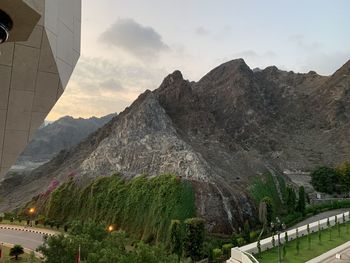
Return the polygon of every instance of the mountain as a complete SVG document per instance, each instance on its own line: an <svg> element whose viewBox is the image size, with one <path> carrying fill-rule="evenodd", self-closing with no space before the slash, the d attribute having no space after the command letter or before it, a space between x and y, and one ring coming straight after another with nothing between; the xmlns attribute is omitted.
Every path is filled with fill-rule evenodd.
<svg viewBox="0 0 350 263"><path fill-rule="evenodd" d="M253 221L256 214L256 205L249 190L254 178L262 178L262 174L269 172L278 185L278 176L282 175L284 170L296 170L307 171L323 164L332 165L348 160L350 151L350 61L331 76L321 76L311 71L306 74L282 71L273 66L260 70L251 70L241 58L223 64L211 71L196 83L184 79L178 70L166 77L158 89L142 93L133 104L100 129L71 149L60 152L57 156L25 177L15 182L3 182L0 192L4 200L0 205L2 209L15 207L28 201L34 196L44 191L54 179L62 182L73 177L77 184L84 185L96 177L109 176L116 172L123 174L125 178L132 178L139 174L154 176L164 173L173 173L190 182L195 190L197 214L205 218L211 231L215 232L230 233L235 230L247 220Z"/></svg>
<svg viewBox="0 0 350 263"><path fill-rule="evenodd" d="M62 150L71 148L87 137L90 134L98 129L111 120L114 114L112 114L99 118L93 117L88 119L78 118L76 119L72 117L68 116L63 117L55 121L42 126L36 133L32 141L28 145L18 159L12 170L22 170L28 168L37 166L48 161Z"/></svg>

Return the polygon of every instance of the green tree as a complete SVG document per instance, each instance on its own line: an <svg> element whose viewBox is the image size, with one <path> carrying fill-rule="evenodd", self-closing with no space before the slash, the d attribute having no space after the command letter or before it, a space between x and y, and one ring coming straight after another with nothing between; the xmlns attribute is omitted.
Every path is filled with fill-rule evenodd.
<svg viewBox="0 0 350 263"><path fill-rule="evenodd" d="M340 165L336 168L337 173L338 171L339 176L339 180L341 184L345 189L345 190L349 192L350 190L350 162L347 162Z"/></svg>
<svg viewBox="0 0 350 263"><path fill-rule="evenodd" d="M311 241L310 228L308 223L307 228L307 232L308 246L309 250L311 247Z"/></svg>
<svg viewBox="0 0 350 263"><path fill-rule="evenodd" d="M185 227L184 241L183 245L184 253L186 257L190 257L193 260L200 260L202 256L203 249L203 245L205 233L205 220L204 220L200 218L189 218L191 219L186 219L184 223Z"/></svg>
<svg viewBox="0 0 350 263"><path fill-rule="evenodd" d="M315 189L317 191L331 194L335 192L336 190L336 185L338 184L339 180L339 174L335 169L327 167L320 167L311 173L311 183Z"/></svg>
<svg viewBox="0 0 350 263"><path fill-rule="evenodd" d="M181 222L178 220L173 220L171 221L170 230L170 246L171 252L177 255L180 259L182 255L182 237Z"/></svg>
<svg viewBox="0 0 350 263"><path fill-rule="evenodd" d="M58 263L75 262L75 258L79 245L81 248L81 260L85 263L108 263L112 262L125 263L179 263L178 255L169 255L164 246L153 246L140 242L134 244L133 249L128 251L126 248L127 241L125 233L116 231L111 233L109 233L100 225L95 224L95 228L91 223L81 224L81 228L73 227L74 231L67 235L57 235L49 237L45 237L43 245L39 247L38 251L44 255L44 263Z"/></svg>
<svg viewBox="0 0 350 263"><path fill-rule="evenodd" d="M288 213L292 213L295 212L296 204L296 195L294 189L291 187L286 187L285 194L285 202L287 209Z"/></svg>
<svg viewBox="0 0 350 263"><path fill-rule="evenodd" d="M322 240L322 235L321 237L322 232L321 234L320 222L318 220L318 236L319 244L321 244Z"/></svg>
<svg viewBox="0 0 350 263"><path fill-rule="evenodd" d="M20 245L13 245L15 246L11 248L10 251L9 255L12 257L15 257L15 260L18 260L18 256L24 254L24 250L22 246Z"/></svg>
<svg viewBox="0 0 350 263"><path fill-rule="evenodd" d="M271 223L274 216L274 212L272 200L270 197L265 197L261 200L266 204L266 221L267 225Z"/></svg>
<svg viewBox="0 0 350 263"><path fill-rule="evenodd" d="M288 244L289 240L288 234L286 230L285 235L285 244Z"/></svg>
<svg viewBox="0 0 350 263"><path fill-rule="evenodd" d="M100 261L89 261L86 263L93 263L97 262L106 263L114 262L127 263L165 263L163 262L170 263L178 263L178 259L176 255L168 255L164 247L153 246L140 242L134 251L126 252L118 259L114 255L115 260L108 257L113 256L112 253L108 254L104 257L104 261L98 260Z"/></svg>
<svg viewBox="0 0 350 263"><path fill-rule="evenodd" d="M299 189L298 194L298 198L297 211L303 214L304 216L305 212L306 203L305 198L305 190L303 186L300 186Z"/></svg>

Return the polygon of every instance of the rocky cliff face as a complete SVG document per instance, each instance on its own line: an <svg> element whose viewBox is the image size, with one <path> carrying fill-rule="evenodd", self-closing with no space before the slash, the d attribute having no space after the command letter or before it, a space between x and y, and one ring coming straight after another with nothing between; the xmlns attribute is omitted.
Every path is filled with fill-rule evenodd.
<svg viewBox="0 0 350 263"><path fill-rule="evenodd" d="M7 202L2 203L2 208L13 207L20 199L22 203L43 190L54 178L62 181L73 174L82 184L92 178L99 176L108 176L115 172L120 172L128 178L142 173L154 176L163 173L174 173L192 182L196 192L198 214L206 218L212 231L230 233L254 214L255 207L249 197L247 190L251 178L267 171L277 175L286 169L293 170L307 170L322 164L332 165L349 159L350 147L349 105L350 95L350 62L346 64L332 76L326 77L318 75L314 72L303 74L281 71L274 67L269 67L263 70L251 70L241 58L226 63L214 69L196 83L184 80L179 70L166 77L160 87L152 92L147 90L132 105L119 115L115 117L104 127L70 150L61 153L50 162L39 168L23 179L19 188L11 192L1 191ZM31 189L29 193L19 192L21 188Z"/></svg>

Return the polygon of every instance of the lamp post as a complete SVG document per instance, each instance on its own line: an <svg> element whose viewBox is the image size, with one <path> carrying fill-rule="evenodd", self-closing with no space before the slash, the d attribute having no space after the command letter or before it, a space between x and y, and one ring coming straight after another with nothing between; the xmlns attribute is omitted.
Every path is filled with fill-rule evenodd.
<svg viewBox="0 0 350 263"><path fill-rule="evenodd" d="M35 208L33 207L31 208L30 208L28 212L29 212L30 220L30 226L32 226L33 215L35 214Z"/></svg>
<svg viewBox="0 0 350 263"><path fill-rule="evenodd" d="M276 218L276 223L272 222L271 223L271 227L272 231L276 231L277 232L278 240L278 263L280 263L282 262L281 255L280 247L281 243L280 240L280 236L281 232L285 230L286 229L286 225L280 221L280 220L277 216Z"/></svg>
<svg viewBox="0 0 350 263"><path fill-rule="evenodd" d="M108 232L110 233L114 231L114 226L113 225L109 225L108 228Z"/></svg>

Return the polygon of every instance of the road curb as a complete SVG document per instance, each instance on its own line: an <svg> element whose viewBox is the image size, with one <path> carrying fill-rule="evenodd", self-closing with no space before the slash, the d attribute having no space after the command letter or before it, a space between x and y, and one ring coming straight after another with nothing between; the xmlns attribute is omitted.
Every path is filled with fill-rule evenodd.
<svg viewBox="0 0 350 263"><path fill-rule="evenodd" d="M17 226L3 225L0 224L0 229L4 229L17 231L28 232L44 235L51 236L53 236L60 233L57 232L57 233L53 231L45 231L35 228L29 228Z"/></svg>

